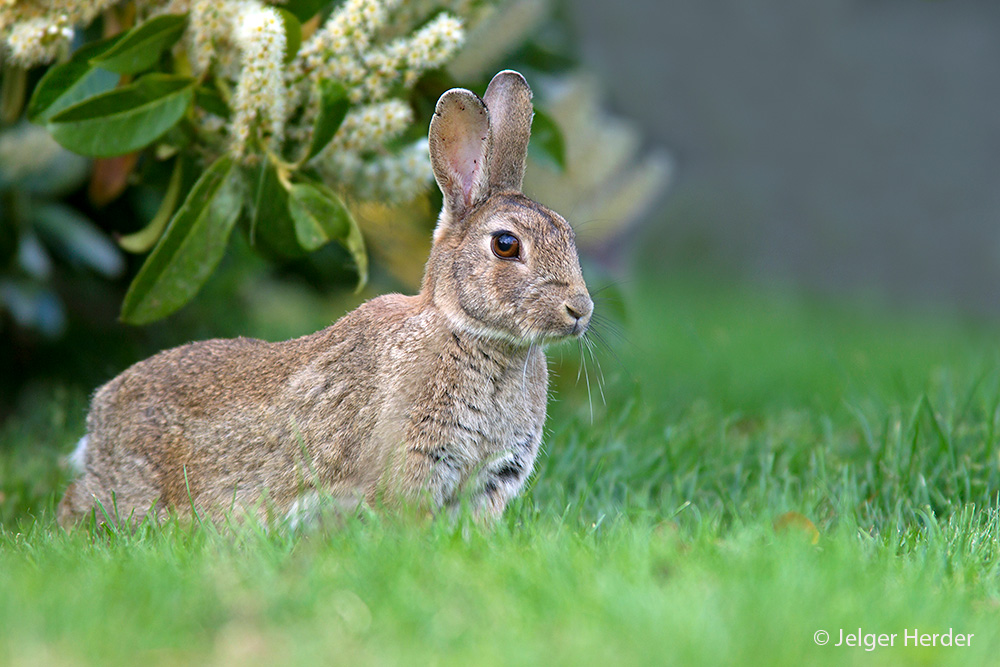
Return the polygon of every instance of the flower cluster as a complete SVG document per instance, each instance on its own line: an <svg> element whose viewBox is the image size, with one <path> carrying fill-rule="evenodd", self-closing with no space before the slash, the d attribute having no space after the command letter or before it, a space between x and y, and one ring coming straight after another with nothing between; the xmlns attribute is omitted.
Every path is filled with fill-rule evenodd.
<svg viewBox="0 0 1000 667"><path fill-rule="evenodd" d="M365 160L356 153L346 151L331 153L326 160L319 162L320 173L326 178L343 184L359 199L393 204L406 203L421 194L433 177L433 172L427 158L428 152L427 139L422 139L395 153L383 155Z"/></svg>
<svg viewBox="0 0 1000 667"><path fill-rule="evenodd" d="M37 63L49 62L55 58L60 50L73 35L73 31L67 24L65 17L56 17L55 21L48 18L38 17L20 22L14 25L7 36L6 41L11 57L14 61L25 66Z"/></svg>
<svg viewBox="0 0 1000 667"><path fill-rule="evenodd" d="M24 67L51 62L67 47L74 33L74 26L90 23L101 11L114 4L115 0L79 0L64 2L42 2L27 0L6 0L0 3L0 50L6 50L14 62Z"/></svg>
<svg viewBox="0 0 1000 667"><path fill-rule="evenodd" d="M384 26L388 13L384 5L394 4L395 0L383 4L373 0L351 0L336 12L303 48L301 64L304 74L313 80L332 79L340 81L349 87L352 103L381 100L392 92L394 86L400 83L405 87L412 86L424 71L441 65L448 61L462 44L464 37L461 21L448 14L442 13L410 37L401 37L382 47L371 48L372 34Z"/></svg>
<svg viewBox="0 0 1000 667"><path fill-rule="evenodd" d="M188 14L187 28L174 53L223 97L231 112L224 118L199 108L193 120L205 145L231 151L250 164L264 151L293 162L309 145L320 104L318 83L329 79L342 83L352 108L332 141L309 164L332 181L330 185L362 199L377 196L399 201L412 196L433 182L424 143L399 144L399 139L413 122L413 111L403 99L425 71L446 65L464 44L466 26L483 0L342 0L320 25L305 26L303 42L292 60L286 61L287 34L282 15L272 6L281 0L134 0L139 22L162 13ZM0 45L14 61L26 66L50 61L66 52L76 27L90 22L99 12L115 4L114 0L0 0Z"/></svg>
<svg viewBox="0 0 1000 667"><path fill-rule="evenodd" d="M338 183L359 198L402 201L417 194L432 181L425 143L418 142L393 152L384 149L385 144L399 137L412 122L412 112L405 103L391 97L412 87L425 71L442 66L454 56L464 41L463 24L456 16L441 12L412 33L410 28L426 17L426 13L416 13L412 3L401 3L397 0L346 0L303 45L288 75L291 86L306 84L306 90L315 90L315 83L322 80L337 80L345 85L349 99L355 106L328 147L313 160L313 164L325 177ZM289 134L301 143L307 138L309 125L316 112L318 101L310 96L303 101L303 127Z"/></svg>
<svg viewBox="0 0 1000 667"><path fill-rule="evenodd" d="M254 126L275 145L282 138L287 112L283 66L286 43L286 36L281 18L275 10L255 1L242 2L244 10L235 35L236 41L240 48L242 69L232 107L233 114L232 127L234 152L244 154Z"/></svg>
<svg viewBox="0 0 1000 667"><path fill-rule="evenodd" d="M190 18L188 32L189 43L188 58L195 73L202 74L210 69L214 59L224 58L219 70L229 71L234 63L232 37L239 22L241 12L244 3L221 0L195 0L188 9Z"/></svg>
<svg viewBox="0 0 1000 667"><path fill-rule="evenodd" d="M400 135L412 121L413 115L409 106L400 100L392 99L387 101L355 108L345 118L340 130L325 150L328 153L362 153L375 150Z"/></svg>
<svg viewBox="0 0 1000 667"><path fill-rule="evenodd" d="M462 43L464 36L461 23L455 18L447 14L442 14L410 37L397 39L384 48L365 54L362 60L363 68L367 75L356 81L352 81L356 97L360 99L380 99L389 94L393 86L401 82L404 87L411 87L424 71L440 66L447 62Z"/></svg>

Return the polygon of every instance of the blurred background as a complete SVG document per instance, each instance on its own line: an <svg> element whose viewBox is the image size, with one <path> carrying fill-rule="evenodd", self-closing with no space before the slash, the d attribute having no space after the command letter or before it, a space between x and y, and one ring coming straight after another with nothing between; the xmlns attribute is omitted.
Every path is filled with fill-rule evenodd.
<svg viewBox="0 0 1000 667"><path fill-rule="evenodd" d="M865 300L874 310L918 308L992 321L1000 312L1000 113L1000 4L989 0L820 0L808 3L676 0L510 0L498 3L448 1L454 12L467 12L468 41L442 69L424 72L405 100L416 115L405 138L420 140L437 94L458 83L482 93L492 73L507 66L523 70L534 89L537 110L525 191L568 217L577 229L585 270L607 323L603 341L612 355L640 358L611 364L654 374L657 381L687 361L698 366L691 376L709 376L719 326L698 323L698 304L704 282L729 285L721 301L733 304L728 326L798 316L798 306L776 314L754 306L753 290L786 290L808 304L825 303L815 297ZM61 148L22 113L46 66L19 67L4 60L3 120L0 141L0 420L65 383L88 390L158 349L199 338L245 335L274 339L294 337L326 325L366 298L388 291L412 292L418 286L440 197L435 190L395 208L355 199L348 201L367 241L372 266L370 283L360 295L352 292L356 278L348 256L335 242L306 256L276 259L251 249L243 219L218 268L182 310L154 324L137 328L118 322L122 299L145 258L114 243L156 218L171 176L161 146L121 159L92 161ZM644 364L641 345L660 346L672 321L672 343L686 334L705 357L678 354ZM121 26L123 4L73 37L75 47ZM308 13L346 5L298 2L305 36L321 24ZM413 3L414 25L436 12L438 3ZM791 397L803 393L779 373L769 380ZM711 381L720 386L733 383L727 369ZM743 406L750 390L733 396ZM738 364L755 355L751 345ZM167 53L159 65L174 66Z"/></svg>
<svg viewBox="0 0 1000 667"><path fill-rule="evenodd" d="M583 59L600 77L614 109L639 124L648 142L668 148L677 164L670 192L645 220L656 241L645 245L650 260L668 266L695 264L757 281L780 282L826 292L875 295L895 304L925 304L990 315L1000 314L1000 154L1000 3L988 1L828 0L793 4L779 0L688 0L576 1L569 14Z"/></svg>

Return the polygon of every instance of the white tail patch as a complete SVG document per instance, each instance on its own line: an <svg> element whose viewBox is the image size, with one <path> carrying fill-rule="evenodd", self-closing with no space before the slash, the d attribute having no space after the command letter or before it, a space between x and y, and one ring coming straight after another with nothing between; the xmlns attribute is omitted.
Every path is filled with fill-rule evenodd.
<svg viewBox="0 0 1000 667"><path fill-rule="evenodd" d="M364 501L364 495L359 492L350 495L336 496L314 490L302 493L292 504L285 516L286 527L291 531L318 529L327 519L345 518L357 512Z"/></svg>
<svg viewBox="0 0 1000 667"><path fill-rule="evenodd" d="M318 522L320 505L320 500L319 495L315 492L310 492L299 496L294 502L285 517L289 529L293 531L312 526Z"/></svg>
<svg viewBox="0 0 1000 667"><path fill-rule="evenodd" d="M72 470L79 474L83 474L85 467L85 460L87 447L89 443L89 435L85 435L79 440L75 449L67 458L67 462Z"/></svg>

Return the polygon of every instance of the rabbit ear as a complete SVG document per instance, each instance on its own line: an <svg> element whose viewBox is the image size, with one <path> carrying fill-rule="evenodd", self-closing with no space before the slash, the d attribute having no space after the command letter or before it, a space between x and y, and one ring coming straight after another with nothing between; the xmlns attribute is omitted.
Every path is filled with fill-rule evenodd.
<svg viewBox="0 0 1000 667"><path fill-rule="evenodd" d="M487 109L480 98L468 90L455 88L444 93L438 101L429 129L429 149L432 167L438 184L444 196L445 205L444 210L449 214L447 220L457 222L463 218L468 211L487 195L489 190L487 172L491 142L490 123ZM442 215L442 224L447 219Z"/></svg>
<svg viewBox="0 0 1000 667"><path fill-rule="evenodd" d="M484 96L484 101L489 111L490 122L494 138L494 146L489 166L489 182L491 191L520 191L522 186L526 156L533 114L531 90L523 76L514 70L506 70L498 73L491 81Z"/></svg>

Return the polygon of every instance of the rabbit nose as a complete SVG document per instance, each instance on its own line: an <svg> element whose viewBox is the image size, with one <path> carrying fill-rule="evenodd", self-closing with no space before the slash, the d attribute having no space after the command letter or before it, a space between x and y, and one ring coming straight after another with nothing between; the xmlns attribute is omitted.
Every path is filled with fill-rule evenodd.
<svg viewBox="0 0 1000 667"><path fill-rule="evenodd" d="M584 293L575 295L569 299L564 303L567 314L578 322L584 321L591 315L593 308L593 303L588 294Z"/></svg>

